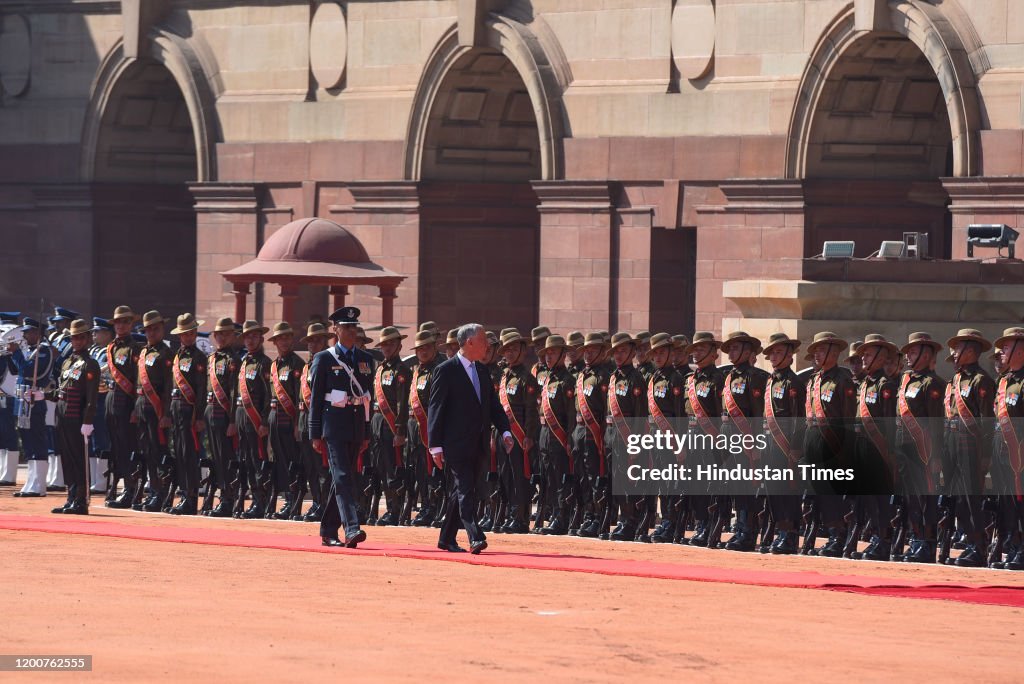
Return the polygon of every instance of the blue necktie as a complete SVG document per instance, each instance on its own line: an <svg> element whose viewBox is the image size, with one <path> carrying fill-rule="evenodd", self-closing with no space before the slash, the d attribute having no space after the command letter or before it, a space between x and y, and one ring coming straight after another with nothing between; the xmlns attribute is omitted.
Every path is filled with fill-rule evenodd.
<svg viewBox="0 0 1024 684"><path fill-rule="evenodd" d="M481 400L481 395L478 375L475 367L475 363L471 363L469 367L470 377L479 402Z"/></svg>

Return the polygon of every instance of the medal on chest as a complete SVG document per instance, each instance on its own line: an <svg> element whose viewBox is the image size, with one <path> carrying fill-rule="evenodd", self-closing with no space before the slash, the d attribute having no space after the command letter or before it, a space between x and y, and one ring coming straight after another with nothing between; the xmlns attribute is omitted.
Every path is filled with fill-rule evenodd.
<svg viewBox="0 0 1024 684"><path fill-rule="evenodd" d="M960 385L960 395L965 398L969 396L971 391L971 384L965 385Z"/></svg>
<svg viewBox="0 0 1024 684"><path fill-rule="evenodd" d="M114 358L114 363L117 365L122 366L126 364L128 360L130 349L126 348L122 348L115 351Z"/></svg>
<svg viewBox="0 0 1024 684"><path fill-rule="evenodd" d="M877 390L872 389L865 392L865 404L876 404L877 402L878 394Z"/></svg>
<svg viewBox="0 0 1024 684"><path fill-rule="evenodd" d="M155 363L159 355L155 352L151 352L146 354L146 358L145 365L151 368Z"/></svg>
<svg viewBox="0 0 1024 684"><path fill-rule="evenodd" d="M417 385L417 390L421 392L425 390L426 388L429 376L427 375L419 377Z"/></svg>
<svg viewBox="0 0 1024 684"><path fill-rule="evenodd" d="M368 363L364 361L360 361L358 364L358 372L363 375L370 375L370 368Z"/></svg>
<svg viewBox="0 0 1024 684"><path fill-rule="evenodd" d="M731 392L735 395L744 394L746 387L746 380L741 378L732 381L730 386Z"/></svg>
<svg viewBox="0 0 1024 684"><path fill-rule="evenodd" d="M783 399L785 394L785 389L784 385L780 384L773 387L772 396L773 399Z"/></svg>
<svg viewBox="0 0 1024 684"><path fill-rule="evenodd" d="M291 373L290 369L286 368L278 371L278 379L282 382L287 381Z"/></svg>
<svg viewBox="0 0 1024 684"><path fill-rule="evenodd" d="M705 398L709 395L710 389L710 383L705 381L697 384L696 389L696 393L698 397Z"/></svg>
<svg viewBox="0 0 1024 684"><path fill-rule="evenodd" d="M1009 406L1014 406L1018 403L1019 397L1019 392L1013 392L1011 393L1007 393L1005 403Z"/></svg>
<svg viewBox="0 0 1024 684"><path fill-rule="evenodd" d="M625 381L619 381L615 386L615 394L619 396L626 396L628 393L628 383Z"/></svg>
<svg viewBox="0 0 1024 684"><path fill-rule="evenodd" d="M256 379L258 375L258 366L254 364L245 366L245 375L246 380L251 381Z"/></svg>
<svg viewBox="0 0 1024 684"><path fill-rule="evenodd" d="M184 373L188 373L192 366L192 359L189 357L184 357L179 359L179 369Z"/></svg>
<svg viewBox="0 0 1024 684"><path fill-rule="evenodd" d="M225 374L226 361L222 359L216 362L215 367L215 374L219 376Z"/></svg>
<svg viewBox="0 0 1024 684"><path fill-rule="evenodd" d="M911 399L916 398L919 394L921 389L920 385L912 385L907 387L905 394L905 398Z"/></svg>
<svg viewBox="0 0 1024 684"><path fill-rule="evenodd" d="M381 384L385 386L390 386L393 382L395 374L394 371L383 371L381 377Z"/></svg>
<svg viewBox="0 0 1024 684"><path fill-rule="evenodd" d="M820 397L821 401L826 402L830 402L833 397L834 393L834 388L830 388L821 390Z"/></svg>

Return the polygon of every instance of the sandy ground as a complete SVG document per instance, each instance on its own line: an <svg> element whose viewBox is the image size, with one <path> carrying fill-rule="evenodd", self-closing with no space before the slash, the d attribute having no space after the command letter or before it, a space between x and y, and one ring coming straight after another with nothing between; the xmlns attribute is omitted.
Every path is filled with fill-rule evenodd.
<svg viewBox="0 0 1024 684"><path fill-rule="evenodd" d="M1019 648L1024 631L1023 609L942 601L861 596L835 592L498 568L405 559L209 546L0 530L0 560L7 599L0 624L0 654L93 654L93 673L0 674L2 680L63 681L193 681L201 677L225 681L292 681L326 675L357 681L520 681L541 676L550 681L648 681L675 676L691 681L788 680L800 675L831 681L925 680L1020 681ZM808 558L790 558L578 539L491 535L492 546L503 551L565 553L736 568L802 570L913 579L1024 586L1024 574ZM316 535L315 524L182 518L95 508L94 515L138 525L237 527L291 534ZM424 545L436 542L436 529L371 528L371 541ZM63 496L18 500L0 488L0 513L40 515L64 500Z"/></svg>

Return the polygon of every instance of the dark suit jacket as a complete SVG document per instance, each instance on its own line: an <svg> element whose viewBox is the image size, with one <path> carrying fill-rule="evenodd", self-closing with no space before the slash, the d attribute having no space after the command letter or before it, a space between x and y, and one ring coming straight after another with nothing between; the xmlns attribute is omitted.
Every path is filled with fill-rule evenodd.
<svg viewBox="0 0 1024 684"><path fill-rule="evenodd" d="M501 434L510 429L508 422L495 391L486 367L479 363L475 363L482 397L478 400L471 381L457 355L438 365L431 375L428 409L428 433L429 447L442 447L446 460L453 462L474 463L489 446L489 432L492 424Z"/></svg>

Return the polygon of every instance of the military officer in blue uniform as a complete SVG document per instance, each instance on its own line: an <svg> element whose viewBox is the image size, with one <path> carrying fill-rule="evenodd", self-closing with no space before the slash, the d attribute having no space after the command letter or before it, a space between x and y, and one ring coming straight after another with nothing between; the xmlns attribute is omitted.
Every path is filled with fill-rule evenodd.
<svg viewBox="0 0 1024 684"><path fill-rule="evenodd" d="M353 548L367 538L365 532L360 529L353 482L357 456L369 434L370 403L374 371L374 359L369 353L358 348L358 319L360 312L356 307L344 307L336 310L330 317L338 342L314 357L312 368L311 408L309 418L309 430L313 448L323 457L330 470L332 485L326 503L320 529L323 545ZM345 541L340 541L338 533L342 523L345 529Z"/></svg>
<svg viewBox="0 0 1024 684"><path fill-rule="evenodd" d="M15 400L13 395L0 389L0 486L12 486L16 484L19 459L19 446L16 425ZM0 312L0 325L9 326L16 325L20 317L20 312ZM0 365L0 386L6 381L9 373L8 365L5 359Z"/></svg>
<svg viewBox="0 0 1024 684"><path fill-rule="evenodd" d="M54 353L50 346L42 340L42 327L39 321L26 317L23 321L22 330L28 350L26 354L17 343L9 345L10 355L7 360L10 372L17 373L19 390L15 411L19 419L19 431L28 466L28 480L21 491L17 492L13 496L30 497L45 496L48 460L46 432L46 412L45 391L52 384L54 364Z"/></svg>

